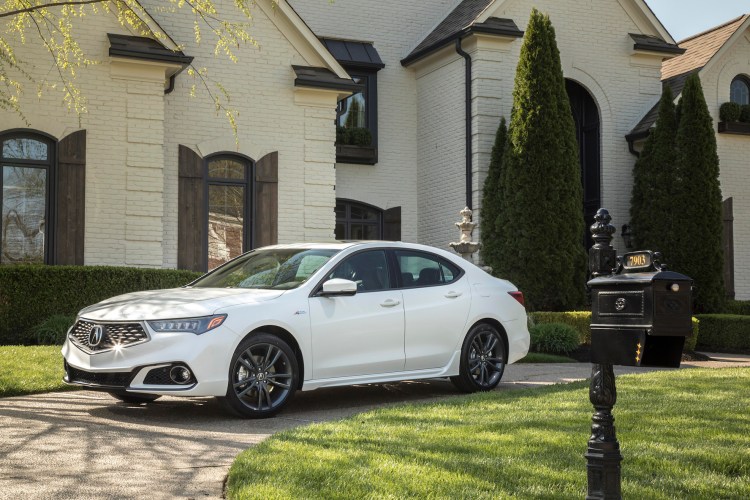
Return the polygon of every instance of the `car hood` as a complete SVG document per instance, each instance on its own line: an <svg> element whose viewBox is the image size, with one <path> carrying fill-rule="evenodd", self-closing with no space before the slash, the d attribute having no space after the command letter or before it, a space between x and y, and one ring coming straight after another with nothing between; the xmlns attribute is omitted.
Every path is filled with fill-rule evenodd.
<svg viewBox="0 0 750 500"><path fill-rule="evenodd" d="M107 321L133 321L198 317L210 315L221 308L245 304L258 303L273 299L283 294L285 290L240 289L242 288L176 288L172 289L135 292L114 297L85 308L80 311L79 316L92 320Z"/></svg>

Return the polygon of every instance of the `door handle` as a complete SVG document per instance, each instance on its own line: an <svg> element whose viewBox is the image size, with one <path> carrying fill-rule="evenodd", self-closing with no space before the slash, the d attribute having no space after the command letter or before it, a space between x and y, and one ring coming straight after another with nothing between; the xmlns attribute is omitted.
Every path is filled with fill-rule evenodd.
<svg viewBox="0 0 750 500"><path fill-rule="evenodd" d="M391 299L389 299L379 304L383 307L393 307L400 304L400 301Z"/></svg>
<svg viewBox="0 0 750 500"><path fill-rule="evenodd" d="M456 298L461 296L463 294L460 292L450 291L444 295L447 298Z"/></svg>

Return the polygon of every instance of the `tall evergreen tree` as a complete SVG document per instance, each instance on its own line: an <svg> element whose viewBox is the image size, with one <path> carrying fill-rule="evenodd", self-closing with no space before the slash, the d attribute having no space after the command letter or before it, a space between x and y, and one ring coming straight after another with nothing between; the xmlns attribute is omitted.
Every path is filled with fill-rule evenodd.
<svg viewBox="0 0 750 500"><path fill-rule="evenodd" d="M676 139L677 132L676 109L672 92L670 86L665 86L660 100L659 113L654 129L648 138L633 171L634 178L631 202L631 222L636 248L653 250L662 252L667 262L673 258L676 246L673 225L675 207L674 198L676 187L676 164L677 160Z"/></svg>
<svg viewBox="0 0 750 500"><path fill-rule="evenodd" d="M672 226L676 233L677 244L671 268L694 279L696 287L694 299L696 312L721 312L725 299L723 276L722 217L722 198L719 180L719 161L715 136L711 117L706 104L700 80L696 73L686 79L680 103L680 116L677 137L678 160L677 179L679 189L676 193L674 201L677 208Z"/></svg>
<svg viewBox="0 0 750 500"><path fill-rule="evenodd" d="M502 117L496 133L495 142L493 147L487 176L484 182L482 204L480 215L480 224L482 248L481 253L483 262L494 269L499 255L499 243L496 225L502 199L501 189L502 161L507 139L507 128L505 118Z"/></svg>
<svg viewBox="0 0 750 500"><path fill-rule="evenodd" d="M503 160L503 174L501 183L502 207L497 219L499 250L496 273L514 282L525 293L527 306L533 310L569 310L583 304L586 258L582 244L584 227L582 208L582 189L575 128L567 94L553 27L548 17L533 9L524 38L515 79L513 110L508 131L508 140Z"/></svg>

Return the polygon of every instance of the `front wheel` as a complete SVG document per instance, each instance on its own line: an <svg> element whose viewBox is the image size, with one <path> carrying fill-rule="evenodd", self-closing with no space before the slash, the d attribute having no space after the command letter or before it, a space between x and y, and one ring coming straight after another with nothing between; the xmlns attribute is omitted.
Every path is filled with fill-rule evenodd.
<svg viewBox="0 0 750 500"><path fill-rule="evenodd" d="M475 326L470 330L465 339L462 347L461 354L459 375L450 378L454 385L463 392L487 391L495 388L499 383L502 377L506 362L505 344L500 333L494 326L483 323Z"/></svg>
<svg viewBox="0 0 750 500"><path fill-rule="evenodd" d="M287 343L278 337L268 334L258 334L246 339L238 346L231 360L227 392L223 400L228 409L242 417L249 418L263 418L273 416L283 408L293 396L299 381L299 371L296 356Z"/></svg>

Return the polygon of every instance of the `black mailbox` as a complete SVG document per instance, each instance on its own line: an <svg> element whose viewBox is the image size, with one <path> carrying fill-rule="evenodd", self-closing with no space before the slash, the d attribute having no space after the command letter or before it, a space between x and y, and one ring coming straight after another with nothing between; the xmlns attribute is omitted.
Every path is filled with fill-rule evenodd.
<svg viewBox="0 0 750 500"><path fill-rule="evenodd" d="M593 363L632 366L667 367L679 367L685 338L692 334L691 294L692 280L687 276L663 269L652 251L642 251L625 254L618 270L615 274L595 278L588 282L591 289L592 309L591 337L591 358Z"/></svg>

